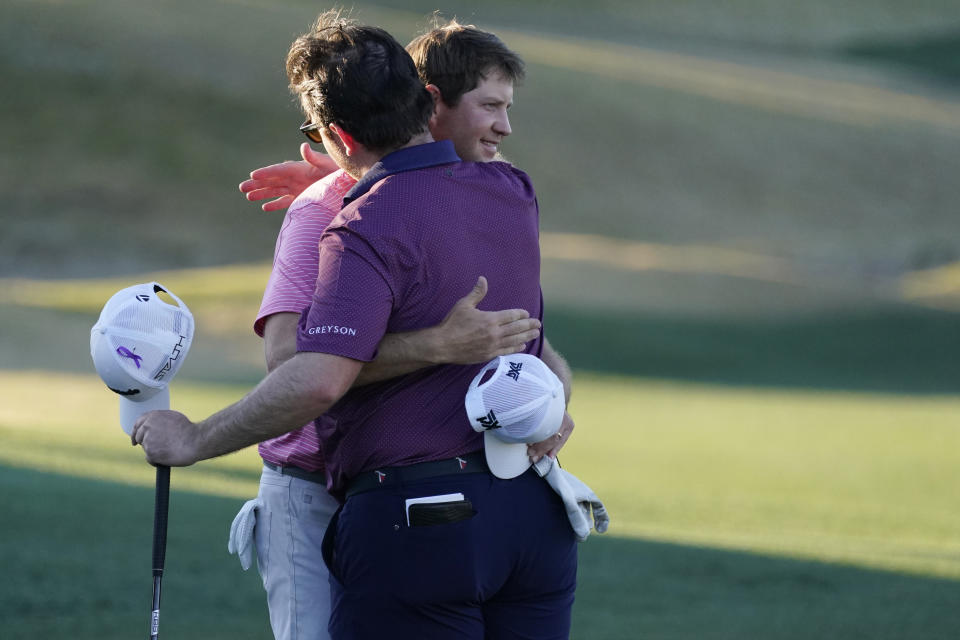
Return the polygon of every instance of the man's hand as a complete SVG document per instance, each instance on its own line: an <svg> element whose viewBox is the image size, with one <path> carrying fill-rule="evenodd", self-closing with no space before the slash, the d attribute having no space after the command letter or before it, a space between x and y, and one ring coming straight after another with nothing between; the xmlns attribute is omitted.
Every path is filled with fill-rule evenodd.
<svg viewBox="0 0 960 640"><path fill-rule="evenodd" d="M573 421L569 414L565 412L560 429L557 433L546 440L528 446L527 452L532 462L536 463L545 455L551 458L556 458L559 451L567 442L575 426Z"/></svg>
<svg viewBox="0 0 960 640"><path fill-rule="evenodd" d="M442 322L431 329L433 346L431 360L437 363L470 364L484 363L498 356L521 352L526 343L537 338L540 331L540 322L523 309L514 309L491 312L479 311L477 307L487 293L488 283L481 275L471 292L456 302Z"/></svg>
<svg viewBox="0 0 960 640"><path fill-rule="evenodd" d="M312 149L308 143L302 143L300 150L303 161L289 161L260 168L251 172L250 179L240 183L239 188L249 201L255 201L276 198L261 205L264 211L282 210L288 207L298 195L313 183L339 168L333 159Z"/></svg>
<svg viewBox="0 0 960 640"><path fill-rule="evenodd" d="M134 425L131 435L131 441L134 446L140 444L143 448L148 462L155 465L175 466L179 467L192 465L201 458L199 451L200 429L184 415L174 411L163 410L149 412L140 417Z"/></svg>

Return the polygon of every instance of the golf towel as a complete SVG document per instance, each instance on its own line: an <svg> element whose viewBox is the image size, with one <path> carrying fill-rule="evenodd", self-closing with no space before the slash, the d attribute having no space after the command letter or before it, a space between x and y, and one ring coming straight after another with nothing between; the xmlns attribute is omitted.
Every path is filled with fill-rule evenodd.
<svg viewBox="0 0 960 640"><path fill-rule="evenodd" d="M253 537L256 520L256 510L263 506L259 497L245 503L233 521L231 526L228 544L228 553L237 554L243 570L248 570L252 563Z"/></svg>
<svg viewBox="0 0 960 640"><path fill-rule="evenodd" d="M609 517L603 504L592 490L574 475L562 469L555 459L544 456L534 466L537 473L544 478L547 482L562 499L566 509L567 515L578 541L582 542L589 536L591 528L595 528L598 533L605 533L609 524ZM591 527L591 511L593 518L593 526Z"/></svg>

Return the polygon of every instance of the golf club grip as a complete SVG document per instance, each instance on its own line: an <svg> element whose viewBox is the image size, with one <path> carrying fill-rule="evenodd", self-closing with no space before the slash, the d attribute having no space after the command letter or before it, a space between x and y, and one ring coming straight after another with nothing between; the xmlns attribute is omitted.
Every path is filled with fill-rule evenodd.
<svg viewBox="0 0 960 640"><path fill-rule="evenodd" d="M159 464L156 469L156 484L153 550L153 570L162 572L164 568L165 558L169 495L170 467Z"/></svg>
<svg viewBox="0 0 960 640"><path fill-rule="evenodd" d="M150 633L151 640L159 640L159 615L162 577L165 561L166 539L169 498L169 484L170 470L169 466L157 465L156 472L155 513L154 522L153 551L153 590Z"/></svg>

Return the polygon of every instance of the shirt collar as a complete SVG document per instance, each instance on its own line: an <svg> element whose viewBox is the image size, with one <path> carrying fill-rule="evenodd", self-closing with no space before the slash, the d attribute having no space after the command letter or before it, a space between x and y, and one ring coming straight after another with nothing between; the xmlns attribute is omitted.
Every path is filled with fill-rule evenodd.
<svg viewBox="0 0 960 640"><path fill-rule="evenodd" d="M372 188L374 184L393 174L461 161L454 149L452 142L448 140L444 140L425 144L402 148L383 157L345 194L343 201L344 206L363 195Z"/></svg>

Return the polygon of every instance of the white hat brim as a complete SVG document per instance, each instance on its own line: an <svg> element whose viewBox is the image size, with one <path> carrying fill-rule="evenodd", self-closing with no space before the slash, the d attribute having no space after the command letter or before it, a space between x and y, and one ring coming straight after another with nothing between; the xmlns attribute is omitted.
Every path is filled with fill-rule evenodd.
<svg viewBox="0 0 960 640"><path fill-rule="evenodd" d="M528 443L509 443L500 439L491 431L485 431L484 436L484 447L487 464L492 474L500 479L512 479L524 473L532 464L527 452Z"/></svg>
<svg viewBox="0 0 960 640"><path fill-rule="evenodd" d="M149 411L170 409L170 399L169 388L164 386L156 393L144 399L138 401L134 401L122 395L119 400L120 421L121 427L127 435L131 434L134 425L138 418Z"/></svg>

